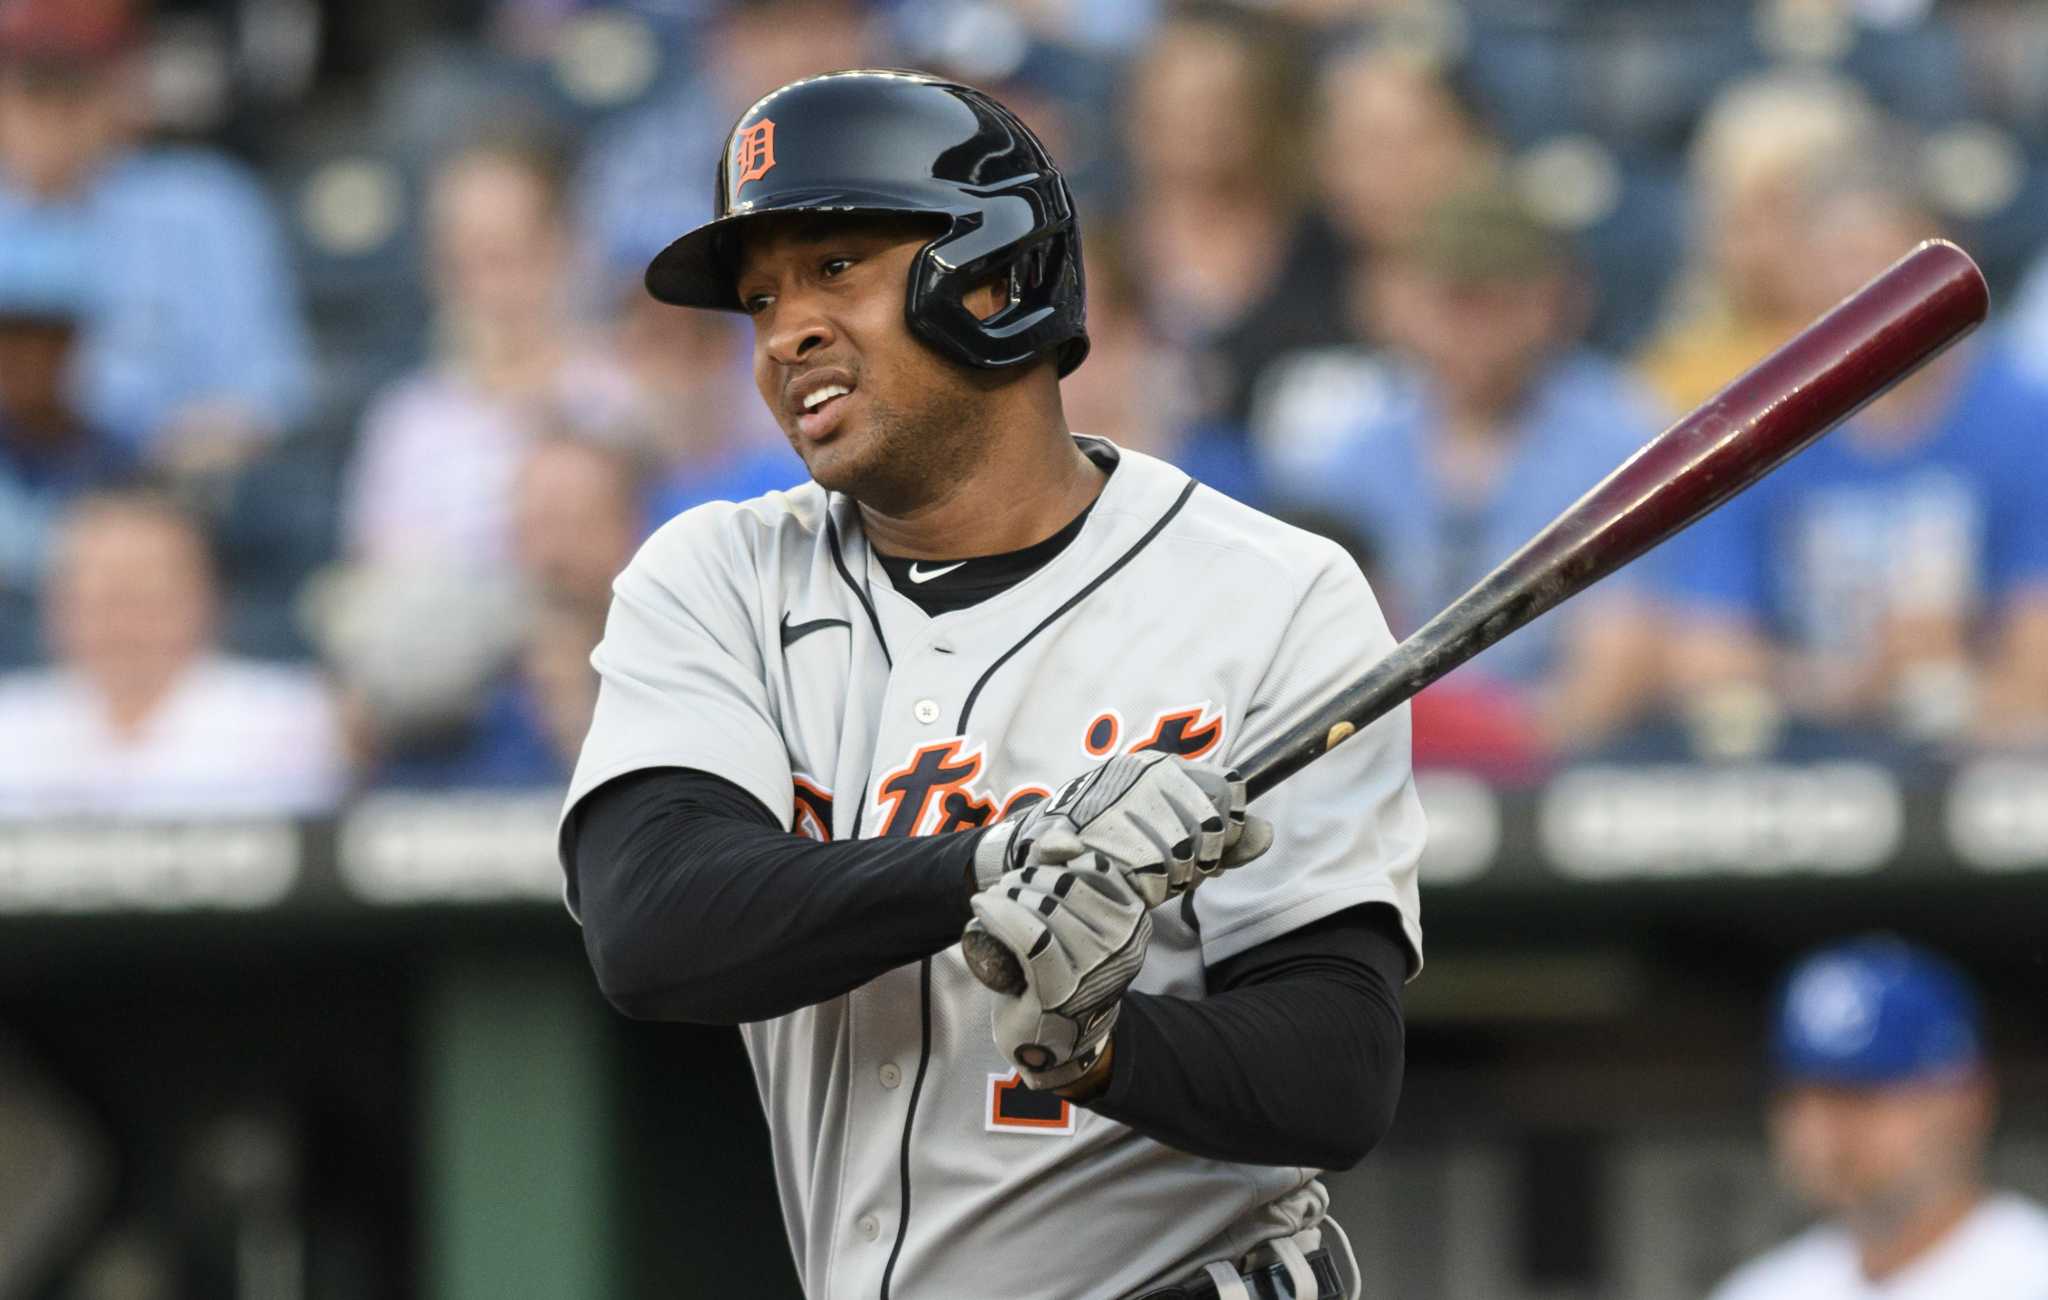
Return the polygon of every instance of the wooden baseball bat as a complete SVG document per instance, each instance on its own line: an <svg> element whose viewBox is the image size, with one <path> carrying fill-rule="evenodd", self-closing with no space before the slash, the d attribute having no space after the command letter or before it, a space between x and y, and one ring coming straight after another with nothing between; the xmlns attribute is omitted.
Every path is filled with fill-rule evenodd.
<svg viewBox="0 0 2048 1300"><path fill-rule="evenodd" d="M1254 799L1483 650L1695 522L1922 366L1986 319L1989 293L1981 272L1964 250L1945 240L1925 241L1700 406L1649 442L1483 579L1302 722L1237 762ZM962 938L963 953L980 982L998 992L1020 994L1026 985L1015 955L972 924Z"/></svg>

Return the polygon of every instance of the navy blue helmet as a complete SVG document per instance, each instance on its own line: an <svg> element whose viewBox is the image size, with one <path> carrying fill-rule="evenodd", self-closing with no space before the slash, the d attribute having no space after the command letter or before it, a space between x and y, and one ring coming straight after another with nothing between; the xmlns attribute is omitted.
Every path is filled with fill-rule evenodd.
<svg viewBox="0 0 2048 1300"><path fill-rule="evenodd" d="M672 243L650 263L645 281L652 296L675 305L738 311L736 272L739 226L763 214L798 212L933 216L944 224L911 264L906 301L908 324L915 337L962 365L990 370L1021 366L1052 352L1062 377L1079 365L1087 353L1082 262L1072 196L1041 142L1014 114L981 91L915 72L852 70L796 81L758 100L735 124L721 157L713 219ZM1009 303L984 321L961 304L966 291L992 280L1008 282Z"/></svg>

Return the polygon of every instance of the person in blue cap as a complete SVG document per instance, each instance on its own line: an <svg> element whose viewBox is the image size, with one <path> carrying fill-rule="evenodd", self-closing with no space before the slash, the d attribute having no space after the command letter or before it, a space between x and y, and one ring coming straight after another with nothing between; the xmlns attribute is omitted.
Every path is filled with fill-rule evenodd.
<svg viewBox="0 0 2048 1300"><path fill-rule="evenodd" d="M1965 978L1943 959L1894 937L1869 936L1821 949L1792 967L1777 1002L1771 1047L1775 1086L1769 1119L1773 1151L1785 1182L1827 1220L1738 1270L1713 1294L1713 1300L2048 1300L2048 1210L2018 1195L1991 1191L1984 1182L1983 1162L1996 1104L1975 996Z"/></svg>

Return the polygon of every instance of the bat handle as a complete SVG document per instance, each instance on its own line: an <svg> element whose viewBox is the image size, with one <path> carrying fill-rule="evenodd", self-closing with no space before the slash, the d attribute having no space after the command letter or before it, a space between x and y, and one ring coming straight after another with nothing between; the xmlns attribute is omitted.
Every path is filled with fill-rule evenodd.
<svg viewBox="0 0 2048 1300"><path fill-rule="evenodd" d="M1019 959L993 935L987 931L978 919L968 922L961 939L962 954L970 970L983 985L994 992L1011 996L1020 996L1026 991L1027 985Z"/></svg>

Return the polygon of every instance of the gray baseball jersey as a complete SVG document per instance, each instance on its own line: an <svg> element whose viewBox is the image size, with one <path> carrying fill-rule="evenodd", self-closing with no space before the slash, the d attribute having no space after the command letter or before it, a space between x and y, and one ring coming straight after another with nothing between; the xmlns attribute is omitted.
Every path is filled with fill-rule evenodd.
<svg viewBox="0 0 2048 1300"><path fill-rule="evenodd" d="M1115 753L1154 748L1224 764L1284 729L1393 644L1358 567L1333 544L1253 511L1154 458L1082 438L1091 457L1117 465L1075 541L1031 577L976 606L930 618L896 590L864 540L855 504L815 486L691 510L660 529L621 576L596 665L603 679L596 715L570 789L569 806L613 777L648 767L700 768L743 786L795 831L819 838L943 833L982 824ZM742 1029L769 1124L783 1210L800 1277L812 1299L956 1300L975 1295L1120 1296L1318 1224L1328 1198L1313 1169L1229 1164L1181 1153L1063 1099L1022 1088L989 1036L989 998L953 948L824 1003ZM1377 902L1398 908L1413 952L1421 953L1415 866L1425 829L1411 780L1408 713L1391 714L1254 804L1277 831L1267 856L1154 911L1155 934L1136 989L1200 999L1205 967L1348 907Z"/></svg>

